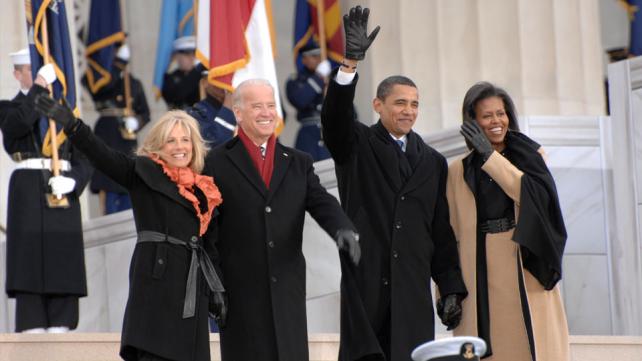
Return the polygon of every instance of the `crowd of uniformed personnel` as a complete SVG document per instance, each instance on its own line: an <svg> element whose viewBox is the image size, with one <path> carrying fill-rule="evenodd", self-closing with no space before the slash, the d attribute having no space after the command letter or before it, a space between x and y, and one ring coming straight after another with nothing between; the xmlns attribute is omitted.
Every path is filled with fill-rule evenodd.
<svg viewBox="0 0 642 361"><path fill-rule="evenodd" d="M151 122L143 84L128 70L132 55L126 43L116 50L109 83L94 92L83 78L99 116L92 131L66 105L52 100L46 87L57 80L50 63L32 74L28 49L10 54L21 90L13 100L0 102L0 122L5 150L17 164L9 185L6 293L16 300L15 332L66 332L78 326L78 300L87 294L79 197L86 185L99 194L105 215L132 208L138 234L130 272L130 287L120 348L124 360L209 360L208 317L220 326L223 361L308 360L305 296L305 261L302 251L304 213L308 212L337 243L342 264L340 361L408 361L445 360L470 360L485 356L494 361L568 360L568 332L558 284L566 235L554 183L538 144L519 131L512 99L504 90L484 81L472 86L464 98L461 132L471 152L451 164L412 130L420 108L417 85L405 76L393 75L380 82L372 106L381 118L370 127L359 121L353 103L359 77L356 69L380 30L367 32L369 10L356 6L343 18L346 41L344 60L333 70L315 45L301 49L303 67L286 82L287 98L296 109L300 126L295 149L279 144L276 137L277 110L273 85L262 79L245 80L233 94L208 82L206 69L195 60L195 37L182 37L173 42L174 69L165 75L161 94L169 108L139 145L137 133ZM329 158L335 163L340 203L321 186L312 162ZM435 337L431 280L436 282L436 311L443 324L460 336L449 348L442 342L416 348ZM54 127L61 141L49 142Z"/></svg>

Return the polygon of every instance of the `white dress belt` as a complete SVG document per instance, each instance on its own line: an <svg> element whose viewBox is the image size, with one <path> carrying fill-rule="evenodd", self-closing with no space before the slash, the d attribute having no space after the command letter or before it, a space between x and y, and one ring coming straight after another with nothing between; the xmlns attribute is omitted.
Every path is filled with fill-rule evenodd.
<svg viewBox="0 0 642 361"><path fill-rule="evenodd" d="M16 163L16 169L32 169L51 170L51 158L30 158ZM71 164L66 160L59 160L60 168L61 171L71 171Z"/></svg>

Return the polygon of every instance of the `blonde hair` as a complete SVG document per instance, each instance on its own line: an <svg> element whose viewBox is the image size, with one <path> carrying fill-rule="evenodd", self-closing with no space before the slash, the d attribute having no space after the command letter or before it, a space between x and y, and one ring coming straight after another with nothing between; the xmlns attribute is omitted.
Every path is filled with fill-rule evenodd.
<svg viewBox="0 0 642 361"><path fill-rule="evenodd" d="M209 149L201 135L198 122L186 112L181 110L170 110L158 119L150 130L143 142L137 151L137 155L150 157L154 155L158 156L160 151L167 141L173 128L178 125L182 126L188 134L192 142L192 158L188 166L195 172L200 174L204 167L205 157Z"/></svg>

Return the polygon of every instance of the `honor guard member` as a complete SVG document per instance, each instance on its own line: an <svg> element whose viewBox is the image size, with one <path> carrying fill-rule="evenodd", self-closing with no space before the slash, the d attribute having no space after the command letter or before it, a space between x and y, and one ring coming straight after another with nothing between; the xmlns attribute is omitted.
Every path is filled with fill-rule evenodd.
<svg viewBox="0 0 642 361"><path fill-rule="evenodd" d="M57 132L60 172L60 176L52 176L51 143L47 119L39 117L34 110L33 101L37 93L47 91L43 88L57 79L51 63L39 69L35 82L42 87L33 86L29 49L10 54L14 67L14 75L20 84L20 92L12 101L3 103L0 109L0 123L5 149L16 163L16 169L11 175L8 193L6 291L9 297L16 299L15 331L36 333L51 332L64 332L76 328L78 321L78 299L87 295L79 197L89 180L91 169L87 160L66 141L64 134ZM51 194L65 197L68 204L66 208L50 206Z"/></svg>
<svg viewBox="0 0 642 361"><path fill-rule="evenodd" d="M96 108L100 115L94 129L94 133L111 147L126 154L134 154L137 147L137 132L150 121L150 112L142 83L129 72L127 68L130 58L130 49L125 43L117 51L111 71L111 81L94 93L90 92ZM131 201L126 190L96 169L91 179L90 188L92 192L100 194L102 210L104 214L111 214L131 208ZM82 78L84 86L89 89L86 76ZM129 93L129 106L125 95Z"/></svg>
<svg viewBox="0 0 642 361"><path fill-rule="evenodd" d="M195 118L199 123L202 136L209 144L212 148L232 138L236 128L236 122L234 114L232 110L232 95L231 93L208 82L207 77L208 71L202 71L201 86L204 90L205 98L186 110L188 114Z"/></svg>
<svg viewBox="0 0 642 361"><path fill-rule="evenodd" d="M169 109L184 109L191 106L200 100L199 89L199 83L203 67L198 62L195 57L196 43L194 36L185 36L174 40L173 47L172 62L176 64L176 69L170 73L165 73L161 93L163 98L167 104Z"/></svg>
<svg viewBox="0 0 642 361"><path fill-rule="evenodd" d="M482 339L475 337L462 336L460 337L452 337L429 342L418 347L413 351L411 356L413 361L479 361L481 356L485 354L486 350L486 344Z"/></svg>
<svg viewBox="0 0 642 361"><path fill-rule="evenodd" d="M326 79L332 69L328 60L321 60L321 50L317 45L309 44L301 49L303 68L289 78L286 84L286 94L289 101L297 110L297 119L301 124L296 140L295 148L310 154L315 161L330 158L330 154L325 146L321 136L320 110L323 102Z"/></svg>

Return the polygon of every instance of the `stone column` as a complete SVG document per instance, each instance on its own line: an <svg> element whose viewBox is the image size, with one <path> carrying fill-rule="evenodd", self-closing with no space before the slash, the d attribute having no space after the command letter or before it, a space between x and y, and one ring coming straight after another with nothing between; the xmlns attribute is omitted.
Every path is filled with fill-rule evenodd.
<svg viewBox="0 0 642 361"><path fill-rule="evenodd" d="M602 115L604 107L603 76L597 0L540 1L518 0L401 0L396 2L349 0L344 5L344 10L357 4L371 8L370 25L381 25L382 30L360 68L361 80L357 102L362 120L367 120L371 110L369 103L374 95L377 84L388 75L399 74L408 76L416 82L420 91L420 115L415 128L420 134L460 124L461 104L466 91L477 81L486 80L505 88L513 98L521 115Z"/></svg>

